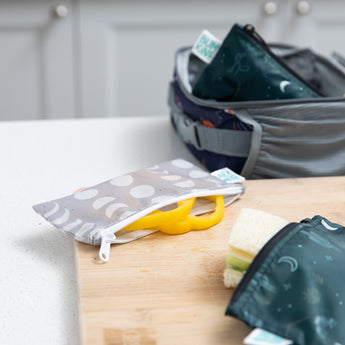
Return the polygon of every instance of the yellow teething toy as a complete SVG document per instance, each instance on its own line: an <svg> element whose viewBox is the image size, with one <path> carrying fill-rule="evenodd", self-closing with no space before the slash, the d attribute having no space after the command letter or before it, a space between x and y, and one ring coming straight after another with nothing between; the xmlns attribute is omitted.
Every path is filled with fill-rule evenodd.
<svg viewBox="0 0 345 345"><path fill-rule="evenodd" d="M177 202L178 207L174 209L168 211L164 211L156 210L147 215L140 219L130 224L122 230L131 230L146 229L150 229L155 228L161 224L171 221L175 221L181 219L185 217L189 214L195 203L195 198L188 199Z"/></svg>
<svg viewBox="0 0 345 345"><path fill-rule="evenodd" d="M191 210L195 204L196 198L189 199L177 202L178 207L172 210L163 212L159 210L153 211L148 215L132 223L123 229L122 230L154 229L156 229L168 234L180 234L188 232L192 230L202 230L210 227L220 222L224 214L224 203L222 194L216 196L208 196L202 197L216 203L216 207L213 213L207 216L195 216L189 215Z"/></svg>

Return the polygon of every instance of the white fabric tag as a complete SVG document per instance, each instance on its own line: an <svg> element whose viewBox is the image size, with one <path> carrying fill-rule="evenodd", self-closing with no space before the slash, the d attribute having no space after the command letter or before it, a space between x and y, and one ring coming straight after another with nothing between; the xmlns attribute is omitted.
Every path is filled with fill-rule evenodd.
<svg viewBox="0 0 345 345"><path fill-rule="evenodd" d="M221 169L220 169L213 172L211 174L224 182L229 183L241 183L245 181L245 178L242 176L234 172L230 169L226 167Z"/></svg>
<svg viewBox="0 0 345 345"><path fill-rule="evenodd" d="M192 51L193 54L206 63L210 63L217 52L222 42L208 31L204 30L200 35L193 46Z"/></svg>
<svg viewBox="0 0 345 345"><path fill-rule="evenodd" d="M244 344L249 345L290 345L294 343L291 340L283 338L260 328L255 328L243 341Z"/></svg>

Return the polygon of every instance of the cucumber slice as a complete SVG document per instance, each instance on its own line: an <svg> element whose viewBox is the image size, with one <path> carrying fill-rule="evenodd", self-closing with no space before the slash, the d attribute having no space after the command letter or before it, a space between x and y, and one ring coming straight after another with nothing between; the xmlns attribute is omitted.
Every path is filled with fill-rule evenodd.
<svg viewBox="0 0 345 345"><path fill-rule="evenodd" d="M248 268L250 264L250 262L245 261L234 256L230 255L228 255L226 261L226 266L227 268L231 268L238 271L243 272L245 272Z"/></svg>

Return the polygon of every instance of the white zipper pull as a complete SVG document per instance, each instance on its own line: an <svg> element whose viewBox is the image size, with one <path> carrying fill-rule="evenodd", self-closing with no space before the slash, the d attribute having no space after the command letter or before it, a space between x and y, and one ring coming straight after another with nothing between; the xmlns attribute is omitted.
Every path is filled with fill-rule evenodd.
<svg viewBox="0 0 345 345"><path fill-rule="evenodd" d="M101 236L101 244L99 252L99 257L101 261L106 262L109 260L110 247L112 243L114 243L116 240L116 236L112 233L108 231L105 231Z"/></svg>

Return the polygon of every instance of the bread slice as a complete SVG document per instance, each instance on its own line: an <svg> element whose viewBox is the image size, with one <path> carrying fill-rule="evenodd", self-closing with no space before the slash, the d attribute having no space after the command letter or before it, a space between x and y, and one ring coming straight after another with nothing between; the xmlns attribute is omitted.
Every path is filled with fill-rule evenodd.
<svg viewBox="0 0 345 345"><path fill-rule="evenodd" d="M288 224L288 221L282 218L260 210L247 208L243 208L240 212L232 228L228 241L229 247L229 251L226 262L226 267L224 273L224 283L227 288L236 287L256 255L265 244L281 229Z"/></svg>

